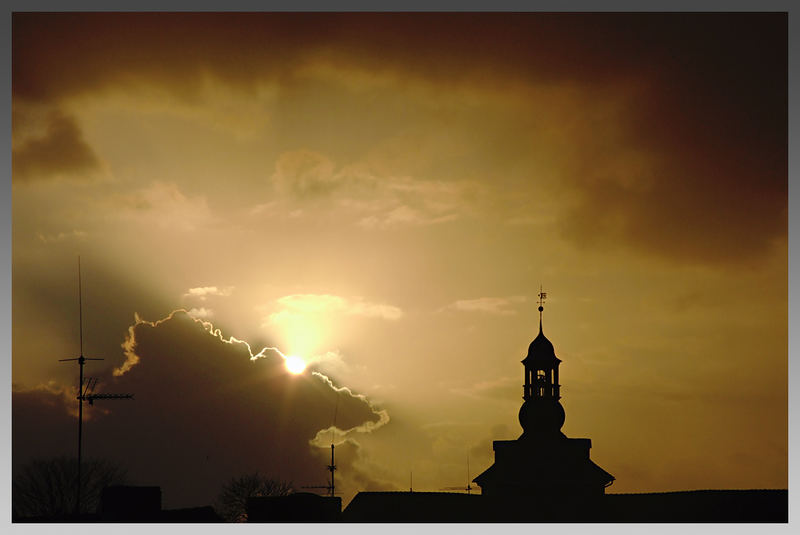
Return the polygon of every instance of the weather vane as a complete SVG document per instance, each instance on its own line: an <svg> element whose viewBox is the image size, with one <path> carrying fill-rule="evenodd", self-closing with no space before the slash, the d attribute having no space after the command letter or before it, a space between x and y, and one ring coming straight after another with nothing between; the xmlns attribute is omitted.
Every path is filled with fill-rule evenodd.
<svg viewBox="0 0 800 535"><path fill-rule="evenodd" d="M543 309L543 306L544 302L547 297L547 293L542 291L542 287L540 284L540 291L538 295L539 299L538 301L539 305L539 309L540 313Z"/></svg>

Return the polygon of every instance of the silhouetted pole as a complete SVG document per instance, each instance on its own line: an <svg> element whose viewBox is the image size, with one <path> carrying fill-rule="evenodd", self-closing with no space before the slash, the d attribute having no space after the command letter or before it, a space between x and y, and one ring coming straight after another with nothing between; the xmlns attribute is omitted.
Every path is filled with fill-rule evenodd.
<svg viewBox="0 0 800 535"><path fill-rule="evenodd" d="M80 353L78 358L61 359L58 361L78 361L79 367L78 399L79 403L78 434L77 472L76 495L76 514L80 514L80 503L82 484L81 480L82 452L82 405L84 397L83 387L84 379L84 366L86 360L104 360L97 358L87 358L83 356L82 333L82 295L80 265L80 257L78 257L79 306L79 333Z"/></svg>
<svg viewBox="0 0 800 535"><path fill-rule="evenodd" d="M467 494L470 494L472 489L471 484L470 478L469 459L469 452L467 455L467 484L466 488Z"/></svg>
<svg viewBox="0 0 800 535"><path fill-rule="evenodd" d="M329 491L331 497L335 497L335 491L334 472L336 469L334 454L335 447L334 444L334 433L336 418L338 410L338 403L339 399L337 395L331 430L331 463L326 467L331 474L331 476L329 484L325 486L302 486L302 488L313 489L325 489Z"/></svg>
<svg viewBox="0 0 800 535"><path fill-rule="evenodd" d="M330 491L331 497L334 497L335 493L334 474L336 468L334 460L334 445L332 442L331 447L331 463L328 467L331 474Z"/></svg>
<svg viewBox="0 0 800 535"><path fill-rule="evenodd" d="M91 406L94 399L129 399L133 397L131 394L89 394L89 385L84 391L84 365L87 360L105 360L101 358L87 358L83 356L82 333L82 296L80 262L80 257L78 257L79 306L79 331L80 353L78 358L59 359L59 361L78 361L79 367L78 399L79 403L78 434L77 473L76 496L76 515L80 515L80 507L82 484L82 405L84 400L88 400Z"/></svg>

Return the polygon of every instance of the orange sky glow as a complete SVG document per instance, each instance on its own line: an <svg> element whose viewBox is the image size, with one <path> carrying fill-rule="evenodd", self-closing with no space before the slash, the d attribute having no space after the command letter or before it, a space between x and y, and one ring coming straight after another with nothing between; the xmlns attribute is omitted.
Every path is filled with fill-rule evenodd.
<svg viewBox="0 0 800 535"><path fill-rule="evenodd" d="M406 490L412 471L415 491L464 485L467 457L473 478L493 462L492 441L518 438L525 351L538 330L537 292L548 292L542 323L559 356L566 436L592 438L592 459L616 478L609 493L721 488L788 488L787 18L785 14L567 14L15 13L12 18L13 464L38 456L74 453L76 367L57 360L78 355L77 256L82 263L84 355L106 359L86 365L101 390L135 392L135 401L98 404L86 412L85 456L121 457L138 483L163 486L165 506L205 505L229 477L255 469L303 486L324 484L331 439L337 445L337 484L346 503L359 490Z"/></svg>

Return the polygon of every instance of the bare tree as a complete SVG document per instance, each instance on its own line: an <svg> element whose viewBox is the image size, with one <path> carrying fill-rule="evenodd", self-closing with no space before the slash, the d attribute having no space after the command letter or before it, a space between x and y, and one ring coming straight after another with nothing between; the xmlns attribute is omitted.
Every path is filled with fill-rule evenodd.
<svg viewBox="0 0 800 535"><path fill-rule="evenodd" d="M49 518L72 514L75 512L78 468L77 459L68 457L58 457L49 459L36 459L20 467L12 478L12 515L17 518L34 517L44 517ZM90 459L82 461L81 478L81 513L92 513L97 511L102 490L106 486L126 483L126 471L119 463L101 459Z"/></svg>
<svg viewBox="0 0 800 535"><path fill-rule="evenodd" d="M294 491L292 484L267 477L256 472L232 478L229 482L224 485L217 499L216 508L221 517L229 522L247 522L247 517L246 503L248 498L262 496L284 496L290 494Z"/></svg>

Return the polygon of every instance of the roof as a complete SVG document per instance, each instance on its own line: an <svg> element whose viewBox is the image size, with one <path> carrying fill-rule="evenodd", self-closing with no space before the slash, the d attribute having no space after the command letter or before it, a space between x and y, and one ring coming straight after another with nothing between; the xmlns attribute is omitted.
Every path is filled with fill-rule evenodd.
<svg viewBox="0 0 800 535"><path fill-rule="evenodd" d="M342 521L347 522L453 522L476 521L482 520L481 495L450 492L406 492L359 492L342 513Z"/></svg>
<svg viewBox="0 0 800 535"><path fill-rule="evenodd" d="M580 453L585 439L570 439L564 438L541 450L531 447L537 443L526 443L520 440L508 442L508 447L502 451L495 450L495 463L473 480L483 489L490 487L516 487L520 489L531 489L532 493L536 489L572 489L604 487L616 479L588 458L588 447L585 454Z"/></svg>
<svg viewBox="0 0 800 535"><path fill-rule="evenodd" d="M540 365L544 367L551 367L556 365L562 361L556 357L553 344L547 339L543 333L540 321L540 329L537 337L533 340L529 346L527 357L521 362L527 367L536 367Z"/></svg>

